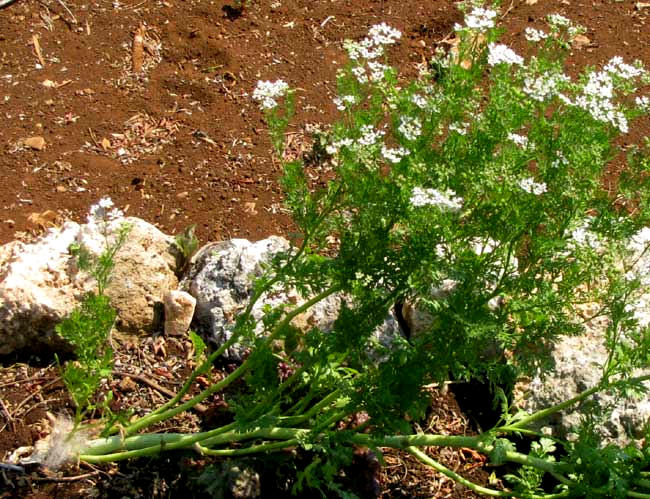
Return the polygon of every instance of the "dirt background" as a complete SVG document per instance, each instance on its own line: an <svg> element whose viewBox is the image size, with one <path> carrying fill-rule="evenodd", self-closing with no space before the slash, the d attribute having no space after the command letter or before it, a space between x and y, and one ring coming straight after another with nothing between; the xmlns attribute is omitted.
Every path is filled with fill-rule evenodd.
<svg viewBox="0 0 650 499"><path fill-rule="evenodd" d="M266 125L251 95L258 79L283 79L297 90L297 114L287 136L292 152L309 152L309 129L327 126L337 118L334 105L335 73L345 62L342 41L362 38L373 24L384 22L401 30L404 38L391 51L391 60L405 75L415 74L417 64L429 59L463 17L450 0L250 0L241 11L233 1L184 0L142 1L18 0L0 12L0 245L14 239L29 239L68 218L83 222L91 204L108 194L127 214L145 219L171 235L194 223L202 243L236 237L255 239L291 231L291 223L283 209L278 162L272 158ZM573 73L585 65L600 65L619 54L628 62L638 58L650 67L650 3L622 0L514 0L501 5L501 21L507 32L504 40L523 56L530 53L522 31L528 26L543 29L545 14L557 12L588 28L585 39L575 45L569 60ZM192 457L177 460L166 458L100 469L74 468L58 474L33 473L22 478L0 469L0 497L171 497L186 487L189 470L202 469L207 463ZM29 365L4 358L0 372L0 462L19 446L29 445L49 431L47 414L71 408L51 359L31 359ZM141 376L174 391L187 364L187 344L166 345L149 337L135 344L127 341L114 346L129 377L117 376L112 386L123 404L143 410L165 398L157 389L135 378ZM363 458L358 476L366 477L367 497L469 497L473 495L399 455L392 455L382 471ZM453 396L435 396L428 420L432 430L465 433L475 430L478 422L461 414ZM442 449L441 461L485 484L489 483L482 457ZM177 429L196 429L219 418L225 402L217 399L206 401L212 412L173 422ZM620 144L638 143L650 130L648 119L634 124ZM143 36L142 51L135 55L142 71L132 72L135 34ZM309 171L315 180L328 173L315 168ZM616 165L612 165L606 179L615 178Z"/></svg>
<svg viewBox="0 0 650 499"><path fill-rule="evenodd" d="M130 214L154 223L167 233L177 233L194 222L201 242L238 237L254 239L290 231L289 220L283 212L278 163L272 158L266 126L251 95L257 80L282 78L297 90L297 116L288 130L290 145L302 151L307 147L309 126L325 126L335 120L335 71L345 63L342 41L363 37L370 26L383 21L403 31L403 41L391 52L391 59L405 74L414 73L416 64L429 59L462 16L450 0L251 0L240 13L231 2L202 0L174 1L94 2L43 0L18 0L0 12L0 243L27 236L66 218L84 220L89 206L106 194ZM587 27L587 43L575 48L570 59L571 67L602 64L615 55L650 63L650 8L634 1L543 0L518 0L502 5L502 23L508 33L505 40L523 55L529 51L522 32L526 26L544 28L544 15L556 11ZM143 70L135 76L132 71L133 36L139 30L144 35ZM647 124L634 126L625 141L635 142L650 129ZM24 138L42 137L46 143L41 151L25 145Z"/></svg>

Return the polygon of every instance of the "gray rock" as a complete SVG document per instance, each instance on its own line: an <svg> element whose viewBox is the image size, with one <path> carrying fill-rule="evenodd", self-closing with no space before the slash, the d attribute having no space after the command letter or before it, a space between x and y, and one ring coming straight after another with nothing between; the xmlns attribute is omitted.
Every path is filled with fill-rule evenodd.
<svg viewBox="0 0 650 499"><path fill-rule="evenodd" d="M232 334L232 327L238 314L245 310L252 293L252 283L255 277L259 277L262 272L262 266L270 260L275 253L289 250L289 242L282 238L274 236L254 243L241 239L209 244L202 248L193 258L188 276L181 282L181 287L195 297L197 302L194 321L195 328L205 334L219 347L229 340ZM316 327L324 331L329 331L337 317L344 297L340 294L334 294L323 300L293 320L292 325L304 331ZM257 322L255 333L258 337L265 333L261 319L267 306L289 305L293 307L307 300L294 289L286 289L278 285L259 300L252 309L252 316ZM375 333L375 338L384 345L389 345L394 337L400 334L396 319L391 313ZM233 360L241 360L246 350L245 346L236 343L225 352L226 357Z"/></svg>
<svg viewBox="0 0 650 499"><path fill-rule="evenodd" d="M75 259L68 250L72 243L84 244L95 256L104 249L105 233L96 225L81 225L67 221L62 227L50 230L45 236L32 243L12 242L0 247L0 354L7 354L17 349L40 344L56 349L70 348L55 332L55 326L79 304L86 293L95 289L95 282L87 273L79 270ZM127 218L133 227L125 244L116 256L113 277L106 292L118 314L118 327L125 332L151 329L154 303L161 301L164 293L177 287L177 279L175 275L177 255L173 240L148 223L136 218ZM118 222L108 226L109 240Z"/></svg>
<svg viewBox="0 0 650 499"><path fill-rule="evenodd" d="M589 323L585 336L565 337L555 345L552 354L554 368L543 376L538 375L530 379L521 379L515 387L515 404L530 413L546 408L573 398L582 392L597 385L601 379L602 371L608 356L604 343L604 332L608 321L600 319ZM645 395L638 399L629 399L617 400L613 393L599 392L582 403L560 412L545 420L539 421L537 428L547 427L553 435L562 438L571 438L584 415L595 409L594 405L610 411L606 423L598 427L598 432L604 443L614 443L620 445L626 445L635 440L643 439L643 429L650 417L650 396ZM650 369L634 372L635 376L650 374ZM650 389L650 382L645 385Z"/></svg>

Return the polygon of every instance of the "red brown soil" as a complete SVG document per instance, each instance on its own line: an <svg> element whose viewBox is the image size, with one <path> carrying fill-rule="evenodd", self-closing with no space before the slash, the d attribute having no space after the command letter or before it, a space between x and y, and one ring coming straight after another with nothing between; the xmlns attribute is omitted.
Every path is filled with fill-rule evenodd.
<svg viewBox="0 0 650 499"><path fill-rule="evenodd" d="M327 125L337 118L332 101L336 71L345 61L341 41L361 38L372 24L384 21L405 33L402 42L393 50L392 59L405 73L431 54L461 17L453 2L410 0L251 0L238 17L226 1L66 2L75 19L56 1L19 0L0 12L0 148L0 244L63 219L83 220L90 205L103 196L110 195L118 207L159 226L166 233L176 233L194 222L201 242L237 237L257 238L289 232L290 221L282 212L282 192L278 185L279 165L272 160L266 126L251 94L257 80L283 78L297 90L297 115L290 130L295 141L303 141L305 124ZM634 1L544 1L531 5L519 0L503 6L506 39L521 53L528 52L522 31L526 26L543 27L545 14L556 11L585 26L590 44L574 51L569 63L574 67L602 64L615 54L650 65L650 28L645 24L650 8L636 9ZM133 33L143 24L150 45L144 49L145 73L137 79L130 75ZM151 153L133 154L138 147L125 147L127 154L117 157L121 142L111 134L125 134L125 121L132 119L140 126L132 131L132 140ZM41 135L47 143L42 151L17 147L21 139ZM624 142L635 142L649 131L648 124L634 126ZM36 34L45 64L41 70L33 43ZM155 45L161 44L161 59L156 64ZM53 88L42 85L47 80L61 87Z"/></svg>
<svg viewBox="0 0 650 499"><path fill-rule="evenodd" d="M345 62L342 41L363 37L370 26L383 21L403 31L403 40L391 51L391 59L405 74L413 74L416 64L429 58L462 17L451 0L251 0L239 14L232 1L178 0L83 2L79 0L19 0L0 11L0 244L37 233L66 218L83 221L90 205L108 194L127 214L145 219L171 235L194 223L202 243L236 237L256 239L273 234L288 234L292 225L282 209L282 193L277 181L281 169L272 156L266 126L251 94L257 80L282 78L297 90L297 114L289 130L293 149L303 150L309 143L306 125L328 125L337 118L334 106L335 73ZM573 68L602 64L615 55L650 65L650 8L635 8L635 1L541 0L514 0L502 6L505 41L523 55L529 52L522 32L526 26L543 28L545 14L558 12L586 27L589 44L574 48L569 62ZM55 411L69 404L58 385L52 385L53 394L42 393L43 400L58 399L37 407L2 432L0 456L39 437L45 410ZM385 497L413 497L463 493L446 488L429 489L422 480L398 485L384 478ZM138 29L145 34L142 75L131 74L133 36ZM70 497L78 483L34 488L32 497ZM648 120L633 125L621 143L637 143L650 132ZM0 401L11 406L30 389L20 384L16 390L0 389ZM21 139L42 136L46 144L42 151L21 146ZM407 474L416 465L395 458L395 469ZM57 374L51 369L42 372L36 386L41 386ZM451 427L456 419L447 411L444 421ZM26 367L25 377L38 375L36 368ZM462 455L456 454L449 459L460 467ZM41 52L41 63L34 43L35 36Z"/></svg>

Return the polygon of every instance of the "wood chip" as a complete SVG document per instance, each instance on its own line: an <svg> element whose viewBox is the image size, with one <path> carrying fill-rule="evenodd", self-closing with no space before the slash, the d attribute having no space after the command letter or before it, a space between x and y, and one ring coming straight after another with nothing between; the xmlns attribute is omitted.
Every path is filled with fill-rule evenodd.
<svg viewBox="0 0 650 499"><path fill-rule="evenodd" d="M634 5L637 10L641 10L645 8L650 8L650 3L648 2L638 2Z"/></svg>
<svg viewBox="0 0 650 499"><path fill-rule="evenodd" d="M46 145L45 139L40 136L33 137L27 138L23 140L23 145L32 149L40 151L44 149Z"/></svg>
<svg viewBox="0 0 650 499"><path fill-rule="evenodd" d="M137 74L141 72L143 67L144 61L144 41L145 29L144 25L140 25L138 29L135 32L132 47L132 71Z"/></svg>

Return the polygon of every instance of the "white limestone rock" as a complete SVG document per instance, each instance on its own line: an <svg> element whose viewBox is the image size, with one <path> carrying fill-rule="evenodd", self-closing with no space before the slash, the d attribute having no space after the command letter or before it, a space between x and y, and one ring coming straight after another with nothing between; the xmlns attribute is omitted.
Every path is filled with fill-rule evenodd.
<svg viewBox="0 0 650 499"><path fill-rule="evenodd" d="M177 336L184 335L189 329L193 317L196 304L196 299L188 293L180 290L171 290L165 294L163 298L165 317L164 331L166 335Z"/></svg>
<svg viewBox="0 0 650 499"><path fill-rule="evenodd" d="M21 348L43 345L58 349L68 347L55 333L55 326L79 304L86 293L95 289L95 282L87 273L79 270L76 260L68 250L72 243L84 244L92 253L97 254L103 250L105 241L101 226L92 224L82 225L67 221L62 227L50 230L45 236L32 243L12 242L0 247L0 354L7 354ZM177 287L176 269L177 255L173 240L148 223L136 218L126 218L132 227L126 242L116 256L113 277L106 292L118 314L117 324L120 329L126 331L148 330L153 325L153 305L161 300L164 293ZM120 225L118 220L109 224L107 234L111 234Z"/></svg>
<svg viewBox="0 0 650 499"><path fill-rule="evenodd" d="M181 283L181 288L186 290L197 299L194 324L195 329L204 333L219 347L229 340L232 333L231 329L237 316L245 309L251 296L253 279L261 275L263 265L271 260L275 253L289 249L289 243L283 238L273 236L254 243L241 239L209 244L199 250L193 259L188 276ZM330 331L339 313L341 303L344 298L341 294L333 294L294 319L291 324L304 331L316 327L324 331ZM257 321L255 335L263 335L264 331L261 321L266 305L273 307L285 304L291 308L305 301L294 289L287 289L277 286L254 305L251 316ZM390 313L375 334L375 338L384 345L389 345L394 337L400 334L396 318ZM246 350L241 344L235 344L225 352L226 358L240 361Z"/></svg>

